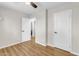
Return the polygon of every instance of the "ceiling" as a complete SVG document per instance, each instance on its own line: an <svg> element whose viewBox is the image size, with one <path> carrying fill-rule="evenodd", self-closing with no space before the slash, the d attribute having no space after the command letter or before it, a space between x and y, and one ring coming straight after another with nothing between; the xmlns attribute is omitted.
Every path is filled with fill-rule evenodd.
<svg viewBox="0 0 79 59"><path fill-rule="evenodd" d="M39 4L43 7L47 9L53 8L60 5L64 4L64 2L40 2Z"/></svg>
<svg viewBox="0 0 79 59"><path fill-rule="evenodd" d="M53 8L57 6L62 5L65 3L63 2L33 2L39 7L37 8L33 8L32 6L28 5L27 5L23 2L0 2L0 6L3 6L9 8L14 9L27 14L33 14L42 10L43 9L48 9Z"/></svg>

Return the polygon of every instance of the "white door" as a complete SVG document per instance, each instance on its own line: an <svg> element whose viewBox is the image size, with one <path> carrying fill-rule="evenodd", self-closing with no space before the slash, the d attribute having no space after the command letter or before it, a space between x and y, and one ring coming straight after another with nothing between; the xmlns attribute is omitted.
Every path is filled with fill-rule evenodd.
<svg viewBox="0 0 79 59"><path fill-rule="evenodd" d="M71 19L72 15L72 10L66 10L64 11L59 12L55 13L54 14L54 24L55 22L54 27L54 43L56 47L69 51L71 51L72 47L71 33L71 23L72 17Z"/></svg>
<svg viewBox="0 0 79 59"><path fill-rule="evenodd" d="M31 24L29 19L25 17L23 17L22 20L22 42L26 41L31 40Z"/></svg>

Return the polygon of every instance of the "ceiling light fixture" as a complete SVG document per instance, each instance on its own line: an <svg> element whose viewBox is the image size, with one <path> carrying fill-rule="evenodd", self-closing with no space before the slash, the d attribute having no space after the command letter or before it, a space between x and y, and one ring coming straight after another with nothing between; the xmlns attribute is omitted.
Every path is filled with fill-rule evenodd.
<svg viewBox="0 0 79 59"><path fill-rule="evenodd" d="M30 5L34 8L37 8L37 5L33 2L25 2L26 5Z"/></svg>

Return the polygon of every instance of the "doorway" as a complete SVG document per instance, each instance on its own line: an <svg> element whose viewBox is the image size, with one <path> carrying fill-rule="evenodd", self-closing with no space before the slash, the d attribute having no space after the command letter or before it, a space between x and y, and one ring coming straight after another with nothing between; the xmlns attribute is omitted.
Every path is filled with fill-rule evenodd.
<svg viewBox="0 0 79 59"><path fill-rule="evenodd" d="M72 50L72 46L71 33L71 28L72 14L72 10L64 10L66 11L62 11L60 12L54 13L54 43L55 47L56 47L60 48L64 50L71 51Z"/></svg>
<svg viewBox="0 0 79 59"><path fill-rule="evenodd" d="M32 18L31 21L31 42L34 43L35 43L35 26L36 18Z"/></svg>

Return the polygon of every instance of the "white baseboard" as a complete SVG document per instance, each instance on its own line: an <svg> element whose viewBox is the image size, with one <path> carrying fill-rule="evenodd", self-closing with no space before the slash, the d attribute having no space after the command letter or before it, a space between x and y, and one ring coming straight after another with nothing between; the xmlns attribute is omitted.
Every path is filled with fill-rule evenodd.
<svg viewBox="0 0 79 59"><path fill-rule="evenodd" d="M79 56L79 53L73 52L71 51L72 54Z"/></svg>
<svg viewBox="0 0 79 59"><path fill-rule="evenodd" d="M39 42L36 42L36 43L41 45L46 46L46 45Z"/></svg>
<svg viewBox="0 0 79 59"><path fill-rule="evenodd" d="M10 44L9 44L5 46L0 47L0 49L12 46L20 43L24 42L23 40L22 42L18 42ZM73 51L68 51L71 53L75 55L79 56L79 53L77 53ZM57 46L50 44L47 44L48 46L55 47ZM35 43L45 46L46 46L46 45L38 42ZM57 47L57 48L58 48L59 47Z"/></svg>
<svg viewBox="0 0 79 59"><path fill-rule="evenodd" d="M23 42L30 41L28 40L24 40L26 41L21 41L21 44Z"/></svg>
<svg viewBox="0 0 79 59"><path fill-rule="evenodd" d="M47 45L52 47L56 47L56 46L51 44L47 44Z"/></svg>
<svg viewBox="0 0 79 59"><path fill-rule="evenodd" d="M12 43L5 46L0 47L0 49L5 48L16 45L17 44L19 44L27 41L19 41L21 42Z"/></svg>
<svg viewBox="0 0 79 59"><path fill-rule="evenodd" d="M79 56L79 53L73 52L75 51L68 51L71 53L75 55ZM46 44L51 47L54 47L59 48L57 46L50 44ZM67 51L67 50L66 49L66 51Z"/></svg>
<svg viewBox="0 0 79 59"><path fill-rule="evenodd" d="M0 49L9 47L20 43L22 42L17 42L15 43L9 44L5 46L0 47Z"/></svg>
<svg viewBox="0 0 79 59"><path fill-rule="evenodd" d="M23 41L19 42L13 43L0 47L0 49L5 48L18 44L25 42L27 41ZM35 42L41 45L45 46L47 45L37 42Z"/></svg>

